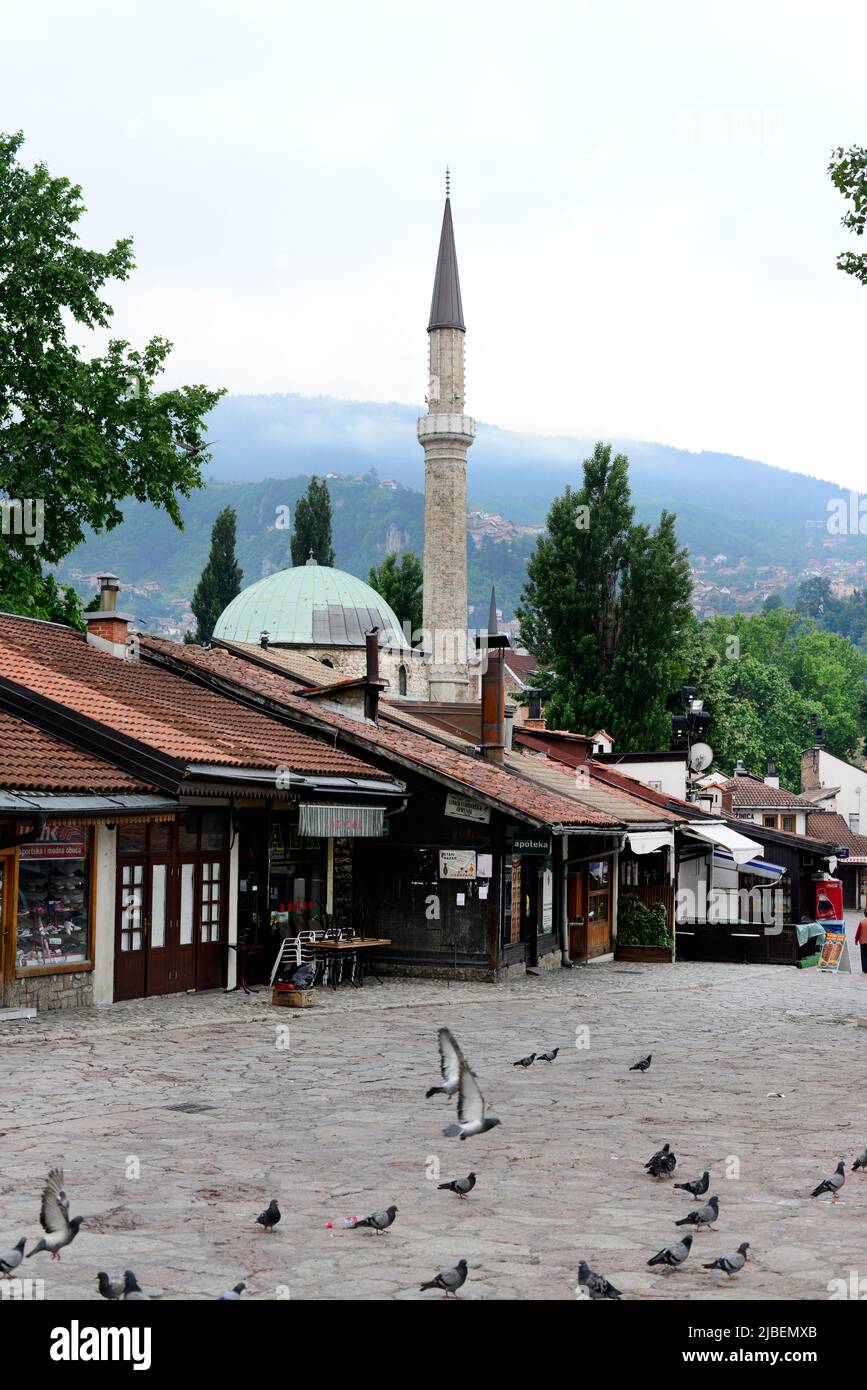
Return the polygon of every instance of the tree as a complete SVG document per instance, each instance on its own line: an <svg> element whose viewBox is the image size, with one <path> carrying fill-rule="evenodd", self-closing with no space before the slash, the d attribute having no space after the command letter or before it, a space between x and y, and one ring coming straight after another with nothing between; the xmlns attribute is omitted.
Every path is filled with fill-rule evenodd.
<svg viewBox="0 0 867 1390"><path fill-rule="evenodd" d="M332 548L332 507L327 483L315 475L310 480L306 493L301 497L296 505L294 527L290 545L293 566L304 565L311 555L318 565L334 566L334 552Z"/></svg>
<svg viewBox="0 0 867 1390"><path fill-rule="evenodd" d="M686 675L686 636L691 617L689 602L691 587L686 552L678 547L673 515L663 510L657 528L635 523L628 479L628 460L622 455L611 458L611 446L598 443L591 458L585 461L583 486L576 492L569 487L550 507L545 535L540 537L530 558L518 613L522 639L539 663L541 691L550 725L589 733L606 726L622 749L668 747L670 728L665 701Z"/></svg>
<svg viewBox="0 0 867 1390"><path fill-rule="evenodd" d="M842 146L833 150L827 170L835 186L844 198L852 202L852 210L846 212L842 219L842 225L859 237L863 235L867 221L867 149L853 145L847 152ZM853 276L863 284L867 284L867 253L842 252L837 256L837 268Z"/></svg>
<svg viewBox="0 0 867 1390"><path fill-rule="evenodd" d="M227 506L218 515L213 525L209 557L192 597L191 606L197 621L196 633L186 640L202 644L210 643L216 623L224 609L240 592L243 573L235 558L236 526L236 514L233 508Z"/></svg>
<svg viewBox="0 0 867 1390"><path fill-rule="evenodd" d="M108 281L126 281L134 267L131 239L120 239L105 253L88 250L78 241L77 224L85 210L80 188L40 164L28 170L17 159L24 135L0 135L0 498L42 518L27 534L22 526L4 523L0 547L0 604L10 611L67 622L80 622L80 603L73 589L62 590L42 565L56 564L82 541L86 527L108 531L123 521L120 505L129 496L163 509L180 528L179 499L202 485L201 468L206 457L202 420L224 392L200 385L155 392L154 384L163 371L172 344L156 336L139 350L120 339L110 339L102 356L87 356L67 335L109 328L113 311L102 292Z"/></svg>
<svg viewBox="0 0 867 1390"><path fill-rule="evenodd" d="M392 609L403 627L409 627L410 634L420 631L422 623L423 569L418 556L411 551L403 552L399 565L396 553L389 553L380 566L370 568L368 582L372 588L381 595Z"/></svg>

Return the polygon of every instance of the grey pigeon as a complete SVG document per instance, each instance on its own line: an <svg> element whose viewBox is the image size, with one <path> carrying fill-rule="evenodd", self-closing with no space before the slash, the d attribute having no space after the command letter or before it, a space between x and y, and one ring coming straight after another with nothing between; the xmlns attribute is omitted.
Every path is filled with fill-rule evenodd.
<svg viewBox="0 0 867 1390"><path fill-rule="evenodd" d="M580 1287L586 1289L591 1301L618 1300L622 1297L621 1292L614 1287L606 1278L590 1269L586 1261L582 1259L579 1264L578 1273L578 1283Z"/></svg>
<svg viewBox="0 0 867 1390"><path fill-rule="evenodd" d="M654 1153L644 1166L648 1171L659 1162L658 1161L670 1154L670 1145L667 1141L662 1148Z"/></svg>
<svg viewBox="0 0 867 1390"><path fill-rule="evenodd" d="M748 1257L749 1243L744 1242L739 1247L737 1251L729 1254L722 1255L717 1259L703 1266L706 1269L721 1269L730 1277L736 1275L744 1266Z"/></svg>
<svg viewBox="0 0 867 1390"><path fill-rule="evenodd" d="M650 1067L652 1059L652 1054L648 1054L647 1056L629 1068L630 1071L646 1072Z"/></svg>
<svg viewBox="0 0 867 1390"><path fill-rule="evenodd" d="M501 1123L498 1118L487 1118L485 1102L476 1078L464 1059L461 1064L458 1106L458 1123L447 1126L443 1132L446 1137L454 1137L459 1136L462 1141L473 1135L484 1133Z"/></svg>
<svg viewBox="0 0 867 1390"><path fill-rule="evenodd" d="M534 1053L524 1057L513 1064L513 1066L519 1066L525 1069L532 1065L536 1058L536 1054Z"/></svg>
<svg viewBox="0 0 867 1390"><path fill-rule="evenodd" d="M110 1301L116 1301L122 1298L124 1290L124 1280L112 1280L108 1274L101 1270L97 1275L98 1289L99 1294L104 1298Z"/></svg>
<svg viewBox="0 0 867 1390"><path fill-rule="evenodd" d="M862 1172L867 1173L867 1147L858 1155L858 1156L852 1166L852 1171L856 1171L860 1169Z"/></svg>
<svg viewBox="0 0 867 1390"><path fill-rule="evenodd" d="M53 1259L60 1260L60 1251L74 1240L83 1221L82 1217L69 1218L69 1204L63 1186L63 1169L51 1169L42 1194L40 1214L40 1223L46 1234L28 1254L26 1258L47 1250Z"/></svg>
<svg viewBox="0 0 867 1390"><path fill-rule="evenodd" d="M239 1282L230 1290L224 1291L217 1296L218 1300L231 1301L239 1301L243 1292L246 1288L245 1282Z"/></svg>
<svg viewBox="0 0 867 1390"><path fill-rule="evenodd" d="M476 1172L470 1172L467 1176L450 1182L442 1183L438 1185L438 1190L448 1190L453 1192L463 1199L476 1186Z"/></svg>
<svg viewBox="0 0 867 1390"><path fill-rule="evenodd" d="M706 1170L698 1180L674 1184L675 1189L680 1189L689 1193L696 1199L702 1196L708 1191L709 1185L709 1172Z"/></svg>
<svg viewBox="0 0 867 1390"><path fill-rule="evenodd" d="M561 1048L557 1047L551 1051L539 1055L537 1059L543 1061L550 1063L553 1063L556 1059Z"/></svg>
<svg viewBox="0 0 867 1390"><path fill-rule="evenodd" d="M272 1199L266 1209L256 1218L256 1222L262 1226L266 1232L273 1232L274 1227L278 1224L281 1219L281 1214L279 1210L277 1199Z"/></svg>
<svg viewBox="0 0 867 1390"><path fill-rule="evenodd" d="M375 1212L357 1222L355 1227L372 1227L376 1234L385 1233L394 1222L398 1209L394 1204L387 1208Z"/></svg>
<svg viewBox="0 0 867 1390"><path fill-rule="evenodd" d="M135 1275L132 1271L128 1270L124 1272L124 1289L122 1297L122 1301L150 1301L150 1296L145 1293L140 1287Z"/></svg>
<svg viewBox="0 0 867 1390"><path fill-rule="evenodd" d="M0 1253L0 1272L4 1278L11 1278L12 1271L19 1267L24 1257L24 1251L27 1239L22 1237L12 1249Z"/></svg>
<svg viewBox="0 0 867 1390"><path fill-rule="evenodd" d="M443 1085L429 1088L426 1093L426 1099L438 1094L453 1096L459 1091L460 1067L464 1060L462 1052L449 1028L442 1028L437 1031L440 1056L440 1066Z"/></svg>
<svg viewBox="0 0 867 1390"><path fill-rule="evenodd" d="M693 1209L683 1218L674 1223L678 1226L686 1224L691 1225L699 1229L713 1229L713 1222L717 1220L719 1215L719 1196L711 1196L705 1205Z"/></svg>
<svg viewBox="0 0 867 1390"><path fill-rule="evenodd" d="M833 1173L825 1177L821 1183L812 1191L811 1197L815 1198L829 1191L832 1195L832 1201L836 1201L845 1182L845 1162L841 1159Z"/></svg>
<svg viewBox="0 0 867 1390"><path fill-rule="evenodd" d="M457 1295L457 1291L462 1287L467 1278L468 1269L466 1259L461 1259L454 1268L440 1272L430 1281L420 1286L420 1291L432 1289L440 1289L444 1291L446 1297Z"/></svg>
<svg viewBox="0 0 867 1390"><path fill-rule="evenodd" d="M662 1265L675 1269L685 1261L689 1255L693 1239L692 1234L686 1234L681 1241L670 1246L664 1247L653 1257L647 1261L648 1266Z"/></svg>
<svg viewBox="0 0 867 1390"><path fill-rule="evenodd" d="M663 1148L655 1153L645 1165L645 1169L654 1178L671 1177L675 1171L677 1159L667 1142Z"/></svg>

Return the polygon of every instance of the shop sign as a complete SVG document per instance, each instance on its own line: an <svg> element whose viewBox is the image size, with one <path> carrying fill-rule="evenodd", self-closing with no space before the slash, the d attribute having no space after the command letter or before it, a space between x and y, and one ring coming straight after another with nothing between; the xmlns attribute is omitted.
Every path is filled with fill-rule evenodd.
<svg viewBox="0 0 867 1390"><path fill-rule="evenodd" d="M551 853L551 845L550 836L542 834L527 834L522 832L514 834L513 843L513 855L535 855L546 856Z"/></svg>
<svg viewBox="0 0 867 1390"><path fill-rule="evenodd" d="M81 826L46 824L36 840L24 843L18 848L21 860L36 860L81 859L87 856L87 840L85 828Z"/></svg>
<svg viewBox="0 0 867 1390"><path fill-rule="evenodd" d="M491 808L483 805L469 798L450 793L446 796L445 815L454 818L486 824L490 823Z"/></svg>
<svg viewBox="0 0 867 1390"><path fill-rule="evenodd" d="M439 877L445 879L476 880L476 851L459 849L440 849L439 854Z"/></svg>

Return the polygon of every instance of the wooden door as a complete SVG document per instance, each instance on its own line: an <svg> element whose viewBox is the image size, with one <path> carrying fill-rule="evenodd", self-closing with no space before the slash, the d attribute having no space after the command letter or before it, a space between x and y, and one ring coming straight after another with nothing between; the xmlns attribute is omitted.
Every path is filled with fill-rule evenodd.
<svg viewBox="0 0 867 1390"><path fill-rule="evenodd" d="M146 920L147 950L145 990L148 995L161 995L173 991L173 937L175 933L173 896L174 880L171 861L168 857L157 859L149 859L146 866L147 882L147 913Z"/></svg>
<svg viewBox="0 0 867 1390"><path fill-rule="evenodd" d="M172 974L171 993L196 989L196 929L198 918L199 893L198 888L198 856L188 856L179 858L175 865L176 886L171 931Z"/></svg>
<svg viewBox="0 0 867 1390"><path fill-rule="evenodd" d="M585 906L585 872L583 868L569 869L567 880L567 911L569 927L569 955L571 960L582 960L587 958L587 930Z"/></svg>
<svg viewBox="0 0 867 1390"><path fill-rule="evenodd" d="M227 866L225 856L215 853L202 858L198 866L197 917L198 931L196 973L196 988L200 990L216 988L224 982L226 919Z"/></svg>
<svg viewBox="0 0 867 1390"><path fill-rule="evenodd" d="M124 1000L143 997L146 991L146 930L147 860L137 859L121 862L117 869L114 992L114 1000Z"/></svg>
<svg viewBox="0 0 867 1390"><path fill-rule="evenodd" d="M587 872L587 958L611 953L612 949L612 884L611 859L605 859L588 864Z"/></svg>

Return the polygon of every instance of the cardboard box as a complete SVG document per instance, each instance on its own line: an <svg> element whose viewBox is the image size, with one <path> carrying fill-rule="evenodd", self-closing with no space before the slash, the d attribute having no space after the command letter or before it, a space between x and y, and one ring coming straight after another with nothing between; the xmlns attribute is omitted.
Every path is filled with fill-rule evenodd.
<svg viewBox="0 0 867 1390"><path fill-rule="evenodd" d="M306 990L288 989L284 986L275 986L272 992L272 1004L279 1007L305 1008L315 1006L318 1002L315 989Z"/></svg>

